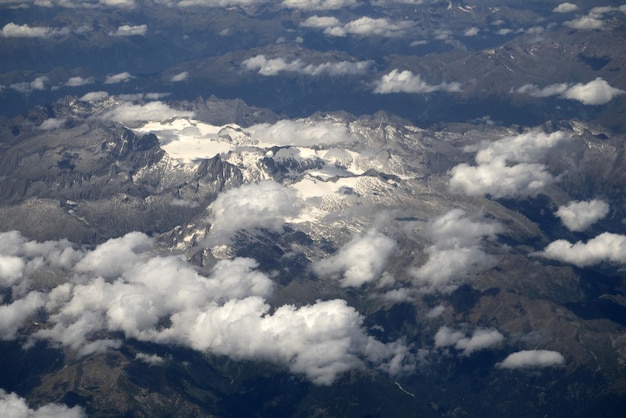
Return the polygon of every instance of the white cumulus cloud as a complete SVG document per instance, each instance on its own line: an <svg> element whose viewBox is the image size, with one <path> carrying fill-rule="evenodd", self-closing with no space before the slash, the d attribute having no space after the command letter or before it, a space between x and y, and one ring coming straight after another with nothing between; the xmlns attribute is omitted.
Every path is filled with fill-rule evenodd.
<svg viewBox="0 0 626 418"><path fill-rule="evenodd" d="M82 409L78 406L70 408L61 404L47 404L35 409L30 408L25 399L20 397L14 393L8 393L0 388L0 415L6 418L84 418L87 416Z"/></svg>
<svg viewBox="0 0 626 418"><path fill-rule="evenodd" d="M170 81L173 82L179 82L183 81L187 79L189 75L188 72L185 71L185 72L178 73L171 77Z"/></svg>
<svg viewBox="0 0 626 418"><path fill-rule="evenodd" d="M145 36L148 28L146 24L140 25L123 25L118 27L115 31L110 33L110 36L120 37L139 36Z"/></svg>
<svg viewBox="0 0 626 418"><path fill-rule="evenodd" d="M415 74L407 70L401 71L394 69L377 81L374 93L380 94L399 93L430 93L438 91L451 92L457 92L461 91L461 84L456 82L448 83L441 83L437 85L430 84L424 81L419 74Z"/></svg>
<svg viewBox="0 0 626 418"><path fill-rule="evenodd" d="M70 34L71 30L66 27L62 28L40 27L32 27L26 24L22 25L18 25L14 23L7 23L0 32L0 37L11 38L48 38L61 37Z"/></svg>
<svg viewBox="0 0 626 418"><path fill-rule="evenodd" d="M338 10L344 8L358 6L358 0L283 0L281 4L286 8L297 9L309 11L318 10Z"/></svg>
<svg viewBox="0 0 626 418"><path fill-rule="evenodd" d="M341 24L339 20L335 17L329 16L311 16L301 23L300 25L304 27L325 29L331 27L339 26Z"/></svg>
<svg viewBox="0 0 626 418"><path fill-rule="evenodd" d="M385 344L368 335L363 328L363 317L343 300L318 301L304 306L287 305L272 307L265 301L272 293L274 283L265 274L257 270L257 261L247 258L221 259L207 274L202 274L182 256L161 255L150 237L137 232L103 243L91 251L78 251L65 241L39 243L25 240L19 233L0 233L0 264L3 277L0 287L23 287L22 292L14 292L10 300L0 305L0 339L14 339L36 311L41 319L39 329L29 336L29 344L37 340L44 340L74 351L79 355L87 355L121 347L124 337L161 344L175 344L236 359L271 361L318 384L331 384L340 373L355 368L370 366L385 370L390 373L400 373L413 367L413 360L407 346L399 341ZM67 269L67 281L49 290L38 292L29 288L29 275L42 266L57 265ZM162 361L158 356L138 355L138 360L156 364Z"/></svg>
<svg viewBox="0 0 626 418"><path fill-rule="evenodd" d="M242 63L247 70L258 71L259 74L266 76L275 76L282 72L289 72L315 76L323 75L336 76L364 74L372 65L372 61L364 61L352 62L348 61L328 62L317 64L308 64L299 59L289 62L282 58L268 59L263 55L259 55L245 60Z"/></svg>
<svg viewBox="0 0 626 418"><path fill-rule="evenodd" d="M492 143L483 143L479 145L475 160L478 165L460 164L450 170L451 177L449 183L450 191L472 195L479 195L488 194L495 198L536 196L548 185L554 182L555 178L548 172L543 164L532 162L540 159L548 150L554 147L567 137L561 130L550 134L536 131L531 131L515 136L506 137ZM474 150L474 147L466 150Z"/></svg>
<svg viewBox="0 0 626 418"><path fill-rule="evenodd" d="M178 110L170 107L166 104L160 101L154 101L143 104L134 104L129 102L125 102L99 116L100 118L119 122L140 121L159 121L176 117L192 117L195 113L188 111ZM80 99L86 101L96 100L107 97L99 94L93 95L86 98L87 94Z"/></svg>
<svg viewBox="0 0 626 418"><path fill-rule="evenodd" d="M271 146L275 145L310 146L314 146L331 145L343 143L353 140L347 126L344 124L331 123L322 121L320 122L296 121L285 119L272 124L265 123L253 125L248 128L248 131L252 133L254 139L263 144Z"/></svg>
<svg viewBox="0 0 626 418"><path fill-rule="evenodd" d="M559 352L547 350L525 350L513 353L508 356L500 363L498 363L497 367L507 369L534 368L554 367L564 364L565 360L563 356Z"/></svg>
<svg viewBox="0 0 626 418"><path fill-rule="evenodd" d="M393 253L396 247L395 241L376 230L370 230L365 234L356 237L339 249L337 253L330 257L319 261L313 264L313 269L318 276L339 278L341 287L358 287L366 283L378 280L384 271L389 258Z"/></svg>
<svg viewBox="0 0 626 418"><path fill-rule="evenodd" d="M617 96L626 93L626 91L611 86L603 79L599 77L585 84L581 83L572 84L563 83L555 84L540 88L533 84L527 84L517 89L517 93L527 94L533 97L543 97L558 96L562 98L579 101L584 104L589 105L602 105L607 103Z"/></svg>
<svg viewBox="0 0 626 418"><path fill-rule="evenodd" d="M342 37L350 35L359 36L377 36L389 38L404 36L414 28L414 23L410 21L394 21L384 18L375 18L364 16L344 24L334 17L329 17L311 16L301 23L301 26L320 29L323 29L323 33L329 36Z"/></svg>
<svg viewBox="0 0 626 418"><path fill-rule="evenodd" d="M60 128L64 126L66 122L66 119L49 118L45 120L44 120L41 125L39 125L38 129L43 130L52 130Z"/></svg>
<svg viewBox="0 0 626 418"><path fill-rule="evenodd" d="M579 7L575 4L567 2L565 2L560 4L553 9L553 12L558 13L570 13L575 11L579 9Z"/></svg>
<svg viewBox="0 0 626 418"><path fill-rule="evenodd" d="M444 326L439 329L434 338L435 342L435 347L440 348L453 346L456 350L460 351L463 356L468 356L477 351L483 350L500 344L504 340L504 336L498 331L494 329L479 328L473 331L470 337L464 332L458 331L454 331L448 327Z"/></svg>
<svg viewBox="0 0 626 418"><path fill-rule="evenodd" d="M478 218L474 219L468 216L463 210L453 209L431 222L427 231L435 243L424 250L429 257L426 263L410 272L413 277L414 284L420 291L428 293L442 292L449 293L465 282L473 275L491 267L495 264L495 258L485 253L480 246L481 241L486 238L493 238L498 233L502 231L502 225Z"/></svg>
<svg viewBox="0 0 626 418"><path fill-rule="evenodd" d="M120 73L107 75L105 79L104 84L115 84L123 82L126 82L132 79L133 77L130 73L126 72L125 72Z"/></svg>
<svg viewBox="0 0 626 418"><path fill-rule="evenodd" d="M93 77L84 78L79 76L74 76L76 77L70 77L65 84L65 86L72 87L78 87L90 84L93 84L95 81Z"/></svg>
<svg viewBox="0 0 626 418"><path fill-rule="evenodd" d="M221 193L209 207L211 213L210 218L211 226L209 242L213 244L222 244L228 241L231 235L240 230L259 228L264 228L275 231L281 231L287 218L296 217L302 208L302 203L295 191L273 181L262 181L264 182L245 184L238 188Z"/></svg>
<svg viewBox="0 0 626 418"><path fill-rule="evenodd" d="M572 231L583 231L593 224L607 215L609 211L609 206L605 201L595 199L590 201L579 201L571 202L566 205L559 207L555 214L559 217L565 226Z"/></svg>
<svg viewBox="0 0 626 418"><path fill-rule="evenodd" d="M626 264L626 236L607 232L605 232L586 242L579 241L573 244L566 240L558 240L551 243L541 252L537 254L546 258L573 264L579 267L585 267L605 262L617 264L621 265Z"/></svg>

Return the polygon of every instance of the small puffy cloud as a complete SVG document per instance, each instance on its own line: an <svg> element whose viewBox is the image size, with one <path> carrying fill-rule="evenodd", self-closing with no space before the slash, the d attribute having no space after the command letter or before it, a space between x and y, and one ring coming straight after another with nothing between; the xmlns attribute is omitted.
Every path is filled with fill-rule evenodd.
<svg viewBox="0 0 626 418"><path fill-rule="evenodd" d="M516 92L529 95L535 97L542 97L559 96L566 99L575 100L587 105L602 105L607 103L617 96L626 93L626 91L615 88L611 86L603 78L598 77L592 81L585 84L579 83L571 85L566 83L555 84L540 88L533 84L527 84L517 89Z"/></svg>
<svg viewBox="0 0 626 418"><path fill-rule="evenodd" d="M358 0L283 0L281 5L286 8L297 9L309 11L318 10L338 10L344 8L358 6Z"/></svg>
<svg viewBox="0 0 626 418"><path fill-rule="evenodd" d="M184 111L175 109L160 101L156 101L143 104L134 104L125 102L99 116L102 119L111 120L119 122L140 121L159 121L176 117L192 117L195 113L188 111Z"/></svg>
<svg viewBox="0 0 626 418"><path fill-rule="evenodd" d="M560 4L553 9L553 12L558 13L570 13L575 11L579 9L579 7L575 4L567 2Z"/></svg>
<svg viewBox="0 0 626 418"><path fill-rule="evenodd" d="M148 28L146 24L138 25L133 26L129 25L123 25L118 27L116 31L109 33L110 36L120 37L139 36L145 36Z"/></svg>
<svg viewBox="0 0 626 418"><path fill-rule="evenodd" d="M396 244L394 240L375 230L371 230L364 235L356 237L346 244L334 255L326 259L321 260L313 264L313 270L317 275L325 277L334 277L339 279L341 287L357 287L380 278L386 268L388 260L396 248Z"/></svg>
<svg viewBox="0 0 626 418"><path fill-rule="evenodd" d="M68 79L68 80L65 84L65 86L72 87L78 87L90 84L93 84L95 81L93 77L84 78L79 76L75 76Z"/></svg>
<svg viewBox="0 0 626 418"><path fill-rule="evenodd" d="M266 3L270 0L182 0L175 3L180 7L192 7L196 6L201 7L220 7L241 6L245 6Z"/></svg>
<svg viewBox="0 0 626 418"><path fill-rule="evenodd" d="M433 293L437 292L448 293L452 292L462 284L472 275L480 272L493 266L496 261L494 257L487 254L480 248L481 241L486 238L493 238L498 233L502 231L502 226L496 223L468 217L465 212L459 209L454 209L434 220L429 226L427 232L435 243L424 250L429 257L426 263L410 272L414 278L413 283L421 291L427 293Z"/></svg>
<svg viewBox="0 0 626 418"><path fill-rule="evenodd" d="M626 93L626 91L615 88L611 86L604 80L599 77L586 84L578 83L570 87L563 93L563 97L568 99L577 100L588 105L599 105L606 104L618 95Z"/></svg>
<svg viewBox="0 0 626 418"><path fill-rule="evenodd" d="M211 226L209 241L213 240L221 244L234 233L240 230L259 228L265 228L275 231L281 231L284 224L288 218L297 216L302 208L302 203L295 191L273 181L265 181L254 184L245 184L238 188L221 193L209 207L211 214L210 218Z"/></svg>
<svg viewBox="0 0 626 418"><path fill-rule="evenodd" d="M51 418L55 417L72 418L84 418L87 416L82 409L78 406L70 408L64 405L58 404L47 404L35 409L31 409L23 398L14 393L8 393L0 388L0 415L6 418Z"/></svg>
<svg viewBox="0 0 626 418"><path fill-rule="evenodd" d="M121 73L107 75L105 79L104 84L115 84L123 82L127 82L133 78L134 77L127 72L123 72Z"/></svg>
<svg viewBox="0 0 626 418"><path fill-rule="evenodd" d="M340 21L336 17L328 16L311 16L304 21L299 25L310 28L327 29L325 28L340 26Z"/></svg>
<svg viewBox="0 0 626 418"><path fill-rule="evenodd" d="M178 73L171 77L170 81L173 82L179 82L183 81L187 79L189 75L189 73L185 71L185 72Z"/></svg>
<svg viewBox="0 0 626 418"><path fill-rule="evenodd" d="M299 59L289 62L285 61L283 58L269 59L262 55L257 56L247 59L242 63L247 70L258 71L259 74L266 76L275 76L282 72L289 72L315 76L324 75L335 76L364 74L372 65L372 61L366 61L352 62L348 61L328 62L317 64L307 64Z"/></svg>
<svg viewBox="0 0 626 418"><path fill-rule="evenodd" d="M376 84L374 92L378 94L401 93L430 93L439 91L450 92L457 92L461 91L461 84L456 82L433 85L422 80L419 74L414 74L409 70L400 71L395 69L382 77Z"/></svg>
<svg viewBox="0 0 626 418"><path fill-rule="evenodd" d="M483 350L500 344L504 340L504 336L498 331L494 329L489 329L481 328L474 330L470 337L463 332L459 331L455 331L445 326L439 329L434 338L435 342L435 347L440 348L453 346L456 350L460 351L463 356L468 356L477 351Z"/></svg>
<svg viewBox="0 0 626 418"><path fill-rule="evenodd" d="M344 143L353 140L346 125L324 122L317 122L313 123L294 121L285 119L272 124L265 123L249 126L248 131L252 133L254 139L261 143L269 145L316 146L329 145Z"/></svg>
<svg viewBox="0 0 626 418"><path fill-rule="evenodd" d="M143 353L137 353L135 357L135 359L150 365L159 365L164 363L165 359L155 354L150 355Z"/></svg>
<svg viewBox="0 0 626 418"><path fill-rule="evenodd" d="M52 130L60 128L64 126L66 122L66 119L48 118L38 127L38 129L43 130Z"/></svg>
<svg viewBox="0 0 626 418"><path fill-rule="evenodd" d="M135 5L135 0L98 0L98 3L103 6L115 7L126 8L134 8L136 4Z"/></svg>
<svg viewBox="0 0 626 418"><path fill-rule="evenodd" d="M438 305L430 310L427 314L427 318L431 319L440 317L440 316L445 312L446 308L444 305Z"/></svg>
<svg viewBox="0 0 626 418"><path fill-rule="evenodd" d="M565 363L565 359L559 352L547 350L524 350L508 355L502 362L497 365L498 368L509 369L534 368L539 368L559 366Z"/></svg>
<svg viewBox="0 0 626 418"><path fill-rule="evenodd" d="M448 186L452 192L464 193L470 195L477 195L488 194L495 198L535 196L555 180L543 164L531 162L539 159L549 150L566 138L565 134L559 131L548 134L541 132L531 131L517 136L506 137L492 143L484 143L480 145L474 161L479 164L475 166L464 163L456 166L450 170L451 178Z"/></svg>
<svg viewBox="0 0 626 418"><path fill-rule="evenodd" d="M551 243L541 252L537 254L546 258L559 261L573 264L579 267L585 267L605 262L622 265L626 264L626 236L607 232L601 234L585 243L579 241L573 244L566 240L558 240Z"/></svg>
<svg viewBox="0 0 626 418"><path fill-rule="evenodd" d="M323 33L330 36L342 37L350 35L363 36L399 37L404 35L414 28L413 22L407 21L391 21L385 18L380 18L362 17L344 24L341 23L337 18L328 16L311 16L301 23L301 26L310 28L323 29Z"/></svg>
<svg viewBox="0 0 626 418"><path fill-rule="evenodd" d="M592 8L587 15L578 18L564 23L565 25L574 29L585 30L594 30L603 29L605 26L605 21L604 19L606 14L617 12L626 12L626 7L623 5L619 7L607 6L601 6Z"/></svg>
<svg viewBox="0 0 626 418"><path fill-rule="evenodd" d="M396 3L401 4L410 4L417 5L422 4L426 1L424 0L370 0L370 4L376 6L383 6Z"/></svg>
<svg viewBox="0 0 626 418"><path fill-rule="evenodd" d="M94 91L96 92L91 92L87 93L78 99L81 101L88 102L95 101L99 101L105 99L109 97L109 93L105 91Z"/></svg>
<svg viewBox="0 0 626 418"><path fill-rule="evenodd" d="M5 340L14 339L18 331L21 327L24 321L45 305L45 299L44 295L38 292L30 292L27 296L19 299L8 305L0 305L0 340Z"/></svg>
<svg viewBox="0 0 626 418"><path fill-rule="evenodd" d="M48 77L44 76L40 76L30 82L13 83L9 87L24 94L28 94L33 91L36 90L40 91L45 90L49 81Z"/></svg>
<svg viewBox="0 0 626 418"><path fill-rule="evenodd" d="M8 287L12 285L22 278L23 273L25 268L25 264L21 257L10 255L0 255L0 285L4 287Z"/></svg>
<svg viewBox="0 0 626 418"><path fill-rule="evenodd" d="M607 215L609 211L609 206L605 201L595 199L590 201L579 201L571 202L566 205L559 207L555 214L559 217L565 226L571 231L583 231L593 224Z"/></svg>
<svg viewBox="0 0 626 418"><path fill-rule="evenodd" d="M13 38L48 38L61 37L70 34L71 30L67 27L63 28L37 27L32 27L26 24L22 25L18 25L14 23L7 23L0 32L0 37Z"/></svg>
<svg viewBox="0 0 626 418"><path fill-rule="evenodd" d="M480 31L480 29L476 27L472 27L467 29L464 31L464 36L468 37L477 36Z"/></svg>
<svg viewBox="0 0 626 418"><path fill-rule="evenodd" d="M343 37L348 35L363 36L400 37L403 36L412 29L414 28L414 23L410 21L391 21L385 18L373 18L365 16L349 22L343 25L329 27L324 30L324 34L331 36Z"/></svg>
<svg viewBox="0 0 626 418"><path fill-rule="evenodd" d="M601 29L604 27L604 21L601 19L591 15L587 15L564 23L565 25L574 29L586 30L590 30Z"/></svg>

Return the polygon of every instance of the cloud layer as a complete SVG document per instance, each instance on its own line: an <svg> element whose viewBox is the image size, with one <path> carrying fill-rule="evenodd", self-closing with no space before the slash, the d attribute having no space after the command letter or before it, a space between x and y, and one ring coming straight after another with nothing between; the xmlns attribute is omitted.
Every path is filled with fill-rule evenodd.
<svg viewBox="0 0 626 418"><path fill-rule="evenodd" d="M303 306L286 305L273 308L265 301L272 293L274 284L266 275L256 270L257 263L253 259L239 258L219 261L206 276L199 274L182 256L159 255L153 240L142 233L135 232L106 242L90 251L78 250L65 241L41 243L27 241L16 232L0 234L0 287L11 290L13 302L0 306L0 339L16 339L25 321L37 311L47 319L40 321L39 329L29 336L30 341L46 340L85 355L119 347L123 341L106 334L110 332L122 333L125 337L162 344L176 344L237 359L270 361L287 368L292 372L303 375L316 384L330 384L342 372L370 364L394 374L411 366L410 355L406 346L398 342L384 344L364 332L361 315L343 300L329 300ZM44 266L68 269L68 281L45 291L34 291L29 276Z"/></svg>

